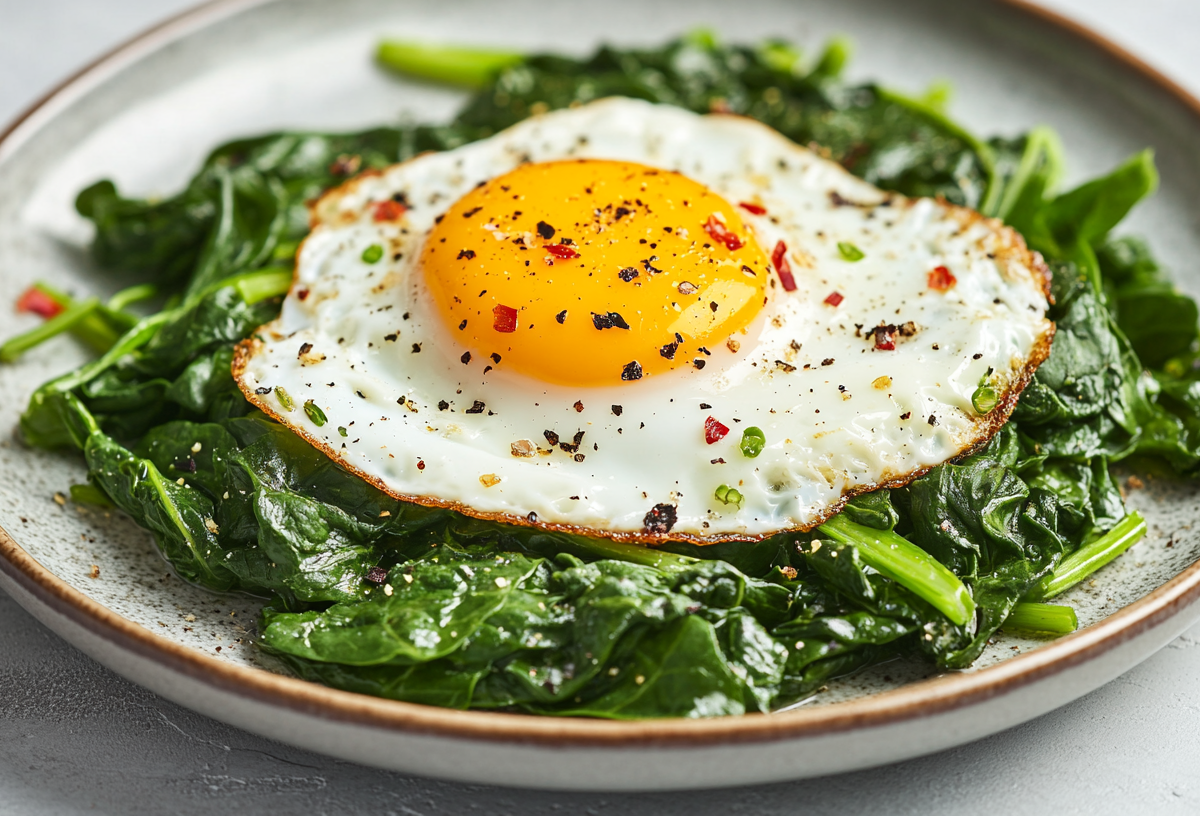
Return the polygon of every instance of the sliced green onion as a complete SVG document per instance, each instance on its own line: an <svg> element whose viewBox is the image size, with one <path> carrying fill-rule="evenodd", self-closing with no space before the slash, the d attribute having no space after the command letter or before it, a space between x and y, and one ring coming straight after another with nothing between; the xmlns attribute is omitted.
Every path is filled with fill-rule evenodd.
<svg viewBox="0 0 1200 816"><path fill-rule="evenodd" d="M274 391L278 401L285 411L290 412L294 410L294 400L283 387L275 386Z"/></svg>
<svg viewBox="0 0 1200 816"><path fill-rule="evenodd" d="M319 406L311 399L305 402L303 406L303 410L308 417L316 426L320 427L325 425L327 421L327 417Z"/></svg>
<svg viewBox="0 0 1200 816"><path fill-rule="evenodd" d="M1122 519L1113 529L1099 538L1081 547L1062 561L1050 576L1039 585L1036 592L1030 594L1043 599L1052 598L1077 584L1124 552L1145 535L1147 528L1145 520L1137 511L1133 511Z"/></svg>
<svg viewBox="0 0 1200 816"><path fill-rule="evenodd" d="M1078 619L1075 611L1071 606L1026 602L1016 604L1003 625L1004 629L1014 629L1042 633L1061 635L1075 631L1078 627Z"/></svg>
<svg viewBox="0 0 1200 816"><path fill-rule="evenodd" d="M839 253L843 259L849 262L856 262L863 259L866 255L855 245L848 242L839 242L837 245Z"/></svg>
<svg viewBox="0 0 1200 816"><path fill-rule="evenodd" d="M732 504L740 508L744 500L744 496L736 489L722 483L714 492L714 497L719 501L727 505Z"/></svg>
<svg viewBox="0 0 1200 816"><path fill-rule="evenodd" d="M346 427L342 426L338 426L337 431L341 437L348 437L348 431Z"/></svg>
<svg viewBox="0 0 1200 816"><path fill-rule="evenodd" d="M967 589L956 575L922 549L892 531L873 529L850 521L842 514L827 521L818 528L820 533L838 542L855 545L863 561L878 572L902 585L931 604L955 624L964 625L974 616L976 606Z"/></svg>
<svg viewBox="0 0 1200 816"><path fill-rule="evenodd" d="M765 435L761 429L755 426L751 426L744 430L740 445L741 452L748 458L754 458L760 455L765 446Z"/></svg>
<svg viewBox="0 0 1200 816"><path fill-rule="evenodd" d="M386 40L379 45L376 56L378 61L385 67L404 74L434 81L471 88L481 88L490 82L505 69L518 64L524 60L523 55L515 52L484 49L477 49L398 40Z"/></svg>
<svg viewBox="0 0 1200 816"><path fill-rule="evenodd" d="M369 264L377 263L383 256L383 247L378 244L372 244L363 250L361 257L362 261Z"/></svg>
<svg viewBox="0 0 1200 816"><path fill-rule="evenodd" d="M981 415L985 415L989 413L995 408L998 403L998 396L995 389L989 384L987 385L980 385L973 393L971 399L972 404L977 413Z"/></svg>

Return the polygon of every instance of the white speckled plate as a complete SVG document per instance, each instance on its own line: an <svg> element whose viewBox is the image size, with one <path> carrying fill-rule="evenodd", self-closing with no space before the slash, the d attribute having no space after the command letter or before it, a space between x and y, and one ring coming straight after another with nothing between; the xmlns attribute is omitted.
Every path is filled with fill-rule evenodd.
<svg viewBox="0 0 1200 816"><path fill-rule="evenodd" d="M61 87L0 138L0 291L12 296L37 278L80 293L109 289L86 260L87 228L70 206L78 189L101 177L113 177L126 192L169 193L187 180L208 148L228 138L278 128L343 129L408 118L448 118L462 98L452 92L382 76L370 63L371 45L380 34L585 53L601 40L650 45L700 24L713 25L733 41L783 35L815 48L829 35L847 32L859 46L850 74L917 92L935 79L952 78L958 93L952 113L978 133L1013 133L1046 121L1063 134L1073 180L1100 173L1143 146L1154 146L1165 182L1157 197L1137 209L1127 228L1145 234L1185 288L1200 293L1200 276L1184 263L1200 254L1194 191L1200 184L1200 104L1133 58L1086 32L1014 3L959 4L949 0L812 0L802 3L741 0L732 15L727 0L574 4L360 0L335 4L311 0L224 0L191 12L125 46ZM1077 698L1113 678L1163 646L1200 616L1200 535L1191 528L1200 516L1197 487L1153 482L1129 498L1150 519L1151 535L1090 582L1066 595L1086 628L1052 643L1000 637L971 671L935 677L923 665L894 662L832 685L803 706L782 713L700 721L602 722L441 710L337 692L285 676L246 643L259 609L251 599L206 593L174 578L147 534L119 516L54 501L85 473L78 457L28 450L15 437L0 443L0 585L64 638L110 667L172 700L253 731L341 757L400 770L473 781L556 788L657 789L745 784L848 770L928 753L1002 730ZM32 388L86 358L64 337L0 369L0 426L11 429ZM3 334L32 326L32 318L12 317Z"/></svg>

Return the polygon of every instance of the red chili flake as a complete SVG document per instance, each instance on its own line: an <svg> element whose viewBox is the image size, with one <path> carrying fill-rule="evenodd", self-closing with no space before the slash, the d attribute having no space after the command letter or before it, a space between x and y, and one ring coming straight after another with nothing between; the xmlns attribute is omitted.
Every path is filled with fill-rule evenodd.
<svg viewBox="0 0 1200 816"><path fill-rule="evenodd" d="M416 465L418 470L424 470L425 468L425 464L423 460L418 460L417 465Z"/></svg>
<svg viewBox="0 0 1200 816"><path fill-rule="evenodd" d="M875 348L879 350L895 350L894 333L894 327L888 326L879 326L873 330L875 342Z"/></svg>
<svg viewBox="0 0 1200 816"><path fill-rule="evenodd" d="M571 247L561 244L555 245L545 245L544 248L548 253L556 258L567 260L579 257L579 253Z"/></svg>
<svg viewBox="0 0 1200 816"><path fill-rule="evenodd" d="M744 202L739 202L738 206L755 215L763 215L767 212L766 208L756 203L742 201Z"/></svg>
<svg viewBox="0 0 1200 816"><path fill-rule="evenodd" d="M723 438L728 434L729 428L713 417L710 416L706 418L704 425L706 443L711 445Z"/></svg>
<svg viewBox="0 0 1200 816"><path fill-rule="evenodd" d="M744 245L742 239L735 234L729 231L725 224L714 215L709 216L704 225L705 232L715 241L722 244L728 249L732 251L739 249Z"/></svg>
<svg viewBox="0 0 1200 816"><path fill-rule="evenodd" d="M956 278L946 266L938 266L927 274L927 283L929 288L938 291L944 291L952 287L956 284Z"/></svg>
<svg viewBox="0 0 1200 816"><path fill-rule="evenodd" d="M833 292L824 299L824 303L834 307L838 306L843 302L844 298L840 293L835 291Z"/></svg>
<svg viewBox="0 0 1200 816"><path fill-rule="evenodd" d="M772 262L776 270L785 291L795 291L797 286L786 255L788 249L784 241L778 241L772 253Z"/></svg>
<svg viewBox="0 0 1200 816"><path fill-rule="evenodd" d="M517 317L518 313L516 309L505 305L496 305L493 310L493 314L494 318L493 327L496 331L504 333L511 333L515 331L517 327Z"/></svg>
<svg viewBox="0 0 1200 816"><path fill-rule="evenodd" d="M57 315L63 311L63 307L48 295L35 287L29 287L16 302L16 311L21 312L31 312L48 319Z"/></svg>
<svg viewBox="0 0 1200 816"><path fill-rule="evenodd" d="M375 205L373 217L375 222L394 221L398 220L404 215L408 208L402 203L390 199L380 202Z"/></svg>

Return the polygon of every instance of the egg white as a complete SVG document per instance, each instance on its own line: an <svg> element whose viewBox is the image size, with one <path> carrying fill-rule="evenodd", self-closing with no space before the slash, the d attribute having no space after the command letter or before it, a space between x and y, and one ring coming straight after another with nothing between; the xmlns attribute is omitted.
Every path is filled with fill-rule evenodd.
<svg viewBox="0 0 1200 816"><path fill-rule="evenodd" d="M690 112L629 99L609 99L527 120L491 138L446 153L430 154L357 179L324 196L314 209L314 228L298 255L295 281L280 316L240 347L233 373L247 397L346 466L399 498L458 509L470 515L632 540L758 538L789 529L809 529L835 512L850 494L904 482L984 442L1001 424L1050 344L1044 267L1014 231L960 207L885 193L752 119ZM471 365L441 320L416 266L424 238L440 214L478 183L523 163L572 157L620 159L682 172L733 202L758 201L768 212L744 217L765 251L785 240L798 289L788 293L773 280L765 309L745 333L712 350L702 371L691 367L614 387L568 387L538 382L478 356ZM876 350L869 333L876 325L912 322L916 331L889 351ZM375 223L373 205L402 192L412 207L399 223ZM990 369L1001 402L985 417L973 410L971 396ZM743 428L761 427L768 444L755 459L738 449ZM927 273L938 265L950 268L958 283L945 293L928 288ZM664 503L675 509L672 529L647 529L647 512ZM706 445L703 422L710 415L731 429L725 439ZM714 490L731 485L745 497L740 507L716 500ZM584 431L578 452L563 451L546 440L547 429L567 443ZM858 263L843 259L838 242L852 243L866 255ZM329 421L318 427L301 406L312 399ZM385 247L384 260L368 265L361 255L373 243ZM268 389L283 386L295 407L288 412ZM833 291L845 298L835 307L824 302Z"/></svg>

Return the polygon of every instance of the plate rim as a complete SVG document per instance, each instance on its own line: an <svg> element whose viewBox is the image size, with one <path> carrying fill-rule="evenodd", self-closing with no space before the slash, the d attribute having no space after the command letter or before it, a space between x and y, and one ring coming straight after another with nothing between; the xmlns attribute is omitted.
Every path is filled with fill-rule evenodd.
<svg viewBox="0 0 1200 816"><path fill-rule="evenodd" d="M340 690L246 666L236 665L160 636L83 594L35 560L7 530L0 526L0 571L45 606L114 646L225 693L321 719L394 732L477 741L526 744L548 747L697 747L803 739L900 724L977 705L1098 658L1174 616L1200 599L1200 561L1193 563L1165 584L1090 626L992 666L969 673L945 674L849 701L770 714L750 714L703 719L663 719L616 721L449 709L384 699ZM40 123L84 96L109 77L165 45L217 21L278 0L208 0L137 34L72 74L19 114L0 134L0 163L40 130ZM1158 89L1200 123L1200 101L1179 84L1131 53L1079 22L1025 0L993 0L997 5L1023 15L1073 40Z"/></svg>

